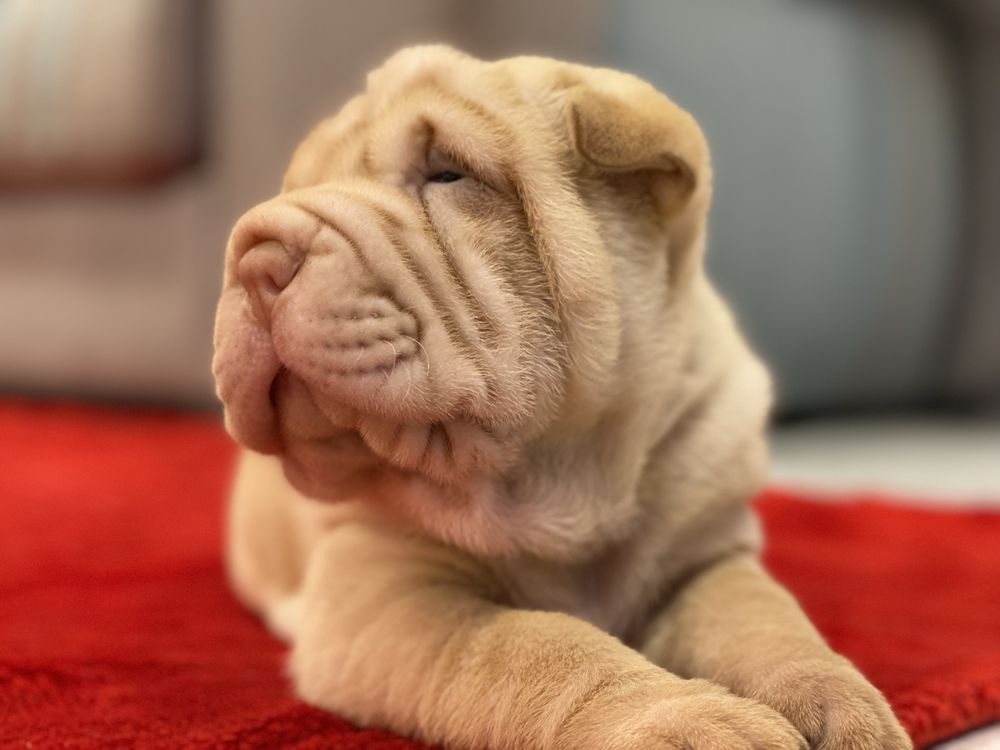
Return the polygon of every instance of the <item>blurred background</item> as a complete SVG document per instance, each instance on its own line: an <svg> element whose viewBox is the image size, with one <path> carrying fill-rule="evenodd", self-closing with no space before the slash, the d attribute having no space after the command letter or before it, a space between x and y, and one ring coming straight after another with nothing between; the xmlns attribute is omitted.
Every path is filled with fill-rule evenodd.
<svg viewBox="0 0 1000 750"><path fill-rule="evenodd" d="M293 147L316 121L332 112L363 84L364 74L403 44L443 40L486 58L527 52L626 69L650 80L697 116L713 147L717 188L711 224L709 268L778 379L776 475L779 481L876 486L978 502L1000 497L1000 3L991 0L858 1L836 0L345 0L0 0L0 392L215 408L209 365L212 321L227 231L240 212L275 193Z"/></svg>

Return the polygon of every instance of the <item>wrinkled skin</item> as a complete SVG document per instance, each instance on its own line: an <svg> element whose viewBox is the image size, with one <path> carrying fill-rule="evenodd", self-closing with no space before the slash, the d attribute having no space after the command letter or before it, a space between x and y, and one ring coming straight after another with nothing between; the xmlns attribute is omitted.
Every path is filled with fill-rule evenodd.
<svg viewBox="0 0 1000 750"><path fill-rule="evenodd" d="M883 698L850 663L830 651L789 595L756 564L757 530L747 503L765 476L764 424L770 399L769 379L704 275L702 261L712 173L703 134L690 116L651 87L626 74L527 57L487 64L440 46L402 51L369 77L367 90L309 135L296 152L279 195L242 216L230 237L215 336L215 373L230 433L246 447L234 489L228 558L234 589L292 646L291 675L304 699L357 721L459 748L812 748L902 749L911 746Z"/></svg>

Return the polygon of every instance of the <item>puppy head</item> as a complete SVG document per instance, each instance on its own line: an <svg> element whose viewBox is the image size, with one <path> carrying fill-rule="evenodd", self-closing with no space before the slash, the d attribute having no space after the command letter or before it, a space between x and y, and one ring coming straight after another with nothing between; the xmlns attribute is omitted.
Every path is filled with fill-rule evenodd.
<svg viewBox="0 0 1000 750"><path fill-rule="evenodd" d="M533 446L579 440L630 390L625 373L656 370L659 349L640 345L647 335L663 335L664 316L696 271L709 182L708 156L701 133L689 116L646 84L624 74L527 57L487 64L444 47L405 49L369 77L367 90L309 135L296 152L279 196L251 210L236 223L227 248L224 285L216 321L214 371L230 434L252 450L280 454L289 480L308 496L325 499L407 493L416 489L467 509L523 468Z"/></svg>

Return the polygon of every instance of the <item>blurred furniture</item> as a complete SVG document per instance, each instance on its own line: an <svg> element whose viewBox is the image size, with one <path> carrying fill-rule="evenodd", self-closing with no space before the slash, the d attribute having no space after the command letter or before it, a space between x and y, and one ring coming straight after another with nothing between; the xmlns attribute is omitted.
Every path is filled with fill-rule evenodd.
<svg viewBox="0 0 1000 750"><path fill-rule="evenodd" d="M34 183L40 184L151 179L190 164L197 151L198 58L199 18L194 0L122 3L100 2L89 4L59 0L6 0L0 6L0 182L11 187Z"/></svg>
<svg viewBox="0 0 1000 750"><path fill-rule="evenodd" d="M712 216L709 267L776 373L784 412L809 413L834 409L987 402L1000 394L1000 110L1000 5L990 0L925 3L747 0L737 10L726 0L626 0L610 17L605 54L611 62L650 78L695 114L709 135L716 169L716 200Z"/></svg>
<svg viewBox="0 0 1000 750"><path fill-rule="evenodd" d="M525 0L472 7L461 0L339 2L248 0L0 0L0 389L43 394L68 394L208 405L214 401L210 372L211 330L227 232L240 213L275 193L294 146L319 119L332 113L363 85L365 73L402 45L446 40L493 56L510 51L515 34L523 51L542 48L554 55L580 59L593 45L594 3L558 0L534 11L531 28L517 28L531 4Z"/></svg>
<svg viewBox="0 0 1000 750"><path fill-rule="evenodd" d="M243 0L138 0L124 5L110 0L5 0L0 12L0 388L210 404L210 330L226 232L240 212L275 192L290 151L308 128L363 84L363 73L404 43L445 40L486 57L533 52L630 69L656 83L699 117L714 147L717 186L709 266L777 375L782 410L792 414L860 407L996 402L1000 384L1000 159L1000 16L991 0L845 3L840 0L721 0L560 0L548 3L446 0L345 2Z"/></svg>

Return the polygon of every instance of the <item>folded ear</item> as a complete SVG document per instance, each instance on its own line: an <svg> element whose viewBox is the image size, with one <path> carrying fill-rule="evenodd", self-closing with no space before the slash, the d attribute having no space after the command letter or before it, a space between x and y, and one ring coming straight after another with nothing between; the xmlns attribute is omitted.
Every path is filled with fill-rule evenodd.
<svg viewBox="0 0 1000 750"><path fill-rule="evenodd" d="M582 159L597 170L609 173L650 173L652 190L667 216L673 216L683 209L697 190L708 180L708 152L704 137L692 116L650 86L633 79L611 91L598 89L585 84L574 87L569 93L566 106L569 130L573 145Z"/></svg>

